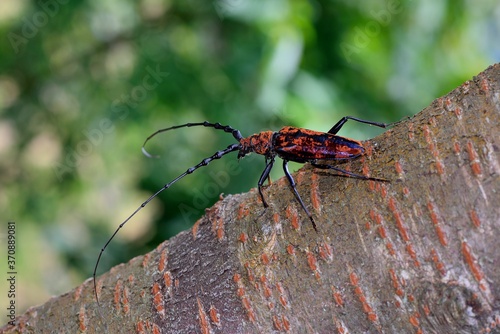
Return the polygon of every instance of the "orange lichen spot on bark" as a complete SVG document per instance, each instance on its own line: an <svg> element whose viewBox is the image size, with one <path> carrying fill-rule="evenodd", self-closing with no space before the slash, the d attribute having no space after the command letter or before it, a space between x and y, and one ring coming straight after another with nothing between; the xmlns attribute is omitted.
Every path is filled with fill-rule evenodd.
<svg viewBox="0 0 500 334"><path fill-rule="evenodd" d="M238 220L240 220L245 217L249 215L250 211L247 206L243 203L239 205L238 210Z"/></svg>
<svg viewBox="0 0 500 334"><path fill-rule="evenodd" d="M327 261L332 260L333 256L333 250L329 243L325 242L322 242L318 247L318 252L321 259Z"/></svg>
<svg viewBox="0 0 500 334"><path fill-rule="evenodd" d="M396 295L400 296L401 298L404 294L404 292L398 280L398 278L394 270L394 269L390 268L389 273L392 283L393 287L395 290Z"/></svg>
<svg viewBox="0 0 500 334"><path fill-rule="evenodd" d="M460 155L461 149L460 145L458 141L454 141L453 146L453 150L454 152L457 156Z"/></svg>
<svg viewBox="0 0 500 334"><path fill-rule="evenodd" d="M350 275L349 275L351 283L354 287L354 292L355 294L358 298L362 305L363 310L367 316L368 319L372 322L376 322L378 318L376 314L371 306L368 302L365 296L363 291L359 285L359 279L357 275L353 272L352 271Z"/></svg>
<svg viewBox="0 0 500 334"><path fill-rule="evenodd" d="M284 307L286 309L290 307L289 301L285 290L282 284L283 283L277 282L276 284L276 288L278 292L279 296L279 301L283 308Z"/></svg>
<svg viewBox="0 0 500 334"><path fill-rule="evenodd" d="M444 276L446 273L445 267L441 260L439 255L435 249L433 249L435 248L431 249L431 258L436 268L441 275Z"/></svg>
<svg viewBox="0 0 500 334"><path fill-rule="evenodd" d="M129 295L130 295L129 289L125 286L123 290L122 299L123 310L124 314L128 314L130 311Z"/></svg>
<svg viewBox="0 0 500 334"><path fill-rule="evenodd" d="M247 276L250 282L256 281L255 280L255 276L252 270L251 266L249 262L246 262L244 265L245 268L247 272Z"/></svg>
<svg viewBox="0 0 500 334"><path fill-rule="evenodd" d="M296 179L296 183L298 184L302 184L303 182L303 180L305 173L303 169L300 169L297 173Z"/></svg>
<svg viewBox="0 0 500 334"><path fill-rule="evenodd" d="M378 230L377 228L379 234L382 239L386 239L387 238L387 234L386 230L384 226L378 226Z"/></svg>
<svg viewBox="0 0 500 334"><path fill-rule="evenodd" d="M486 92L487 92L491 89L489 88L490 86L488 80L485 78L481 80L481 89Z"/></svg>
<svg viewBox="0 0 500 334"><path fill-rule="evenodd" d="M197 220L193 226L191 230L192 231L193 239L196 239L197 237L197 235L199 228L202 219L201 218Z"/></svg>
<svg viewBox="0 0 500 334"><path fill-rule="evenodd" d="M452 104L452 99L451 101L450 97L446 97L444 103L445 103L445 107L449 110L451 109L449 109Z"/></svg>
<svg viewBox="0 0 500 334"><path fill-rule="evenodd" d="M136 332L139 334L145 334L150 333L157 334L161 334L161 331L158 325L154 324L147 320L142 320L144 321L139 321L136 325Z"/></svg>
<svg viewBox="0 0 500 334"><path fill-rule="evenodd" d="M210 323L209 318L205 311L201 301L199 297L197 297L198 313L199 322L200 326L201 333L206 334L210 334L212 331Z"/></svg>
<svg viewBox="0 0 500 334"><path fill-rule="evenodd" d="M165 285L166 288L169 289L172 287L172 275L170 271L165 271L163 275L163 278Z"/></svg>
<svg viewBox="0 0 500 334"><path fill-rule="evenodd" d="M153 303L154 306L156 311L161 318L164 318L165 314L163 296L161 292L161 288L159 284L155 282L153 285L152 289Z"/></svg>
<svg viewBox="0 0 500 334"><path fill-rule="evenodd" d="M283 326L285 331L289 332L291 328L290 323L290 322L286 316L282 315L282 320Z"/></svg>
<svg viewBox="0 0 500 334"><path fill-rule="evenodd" d="M338 289L334 286L332 285L331 287L333 298L335 302L338 307L343 307L344 305L344 301L342 295Z"/></svg>
<svg viewBox="0 0 500 334"><path fill-rule="evenodd" d="M212 231L215 233L216 237L219 241L223 240L224 234L225 234L224 225L224 220L220 217L218 208L217 208L214 219L212 219Z"/></svg>
<svg viewBox="0 0 500 334"><path fill-rule="evenodd" d="M233 280L235 283L239 283L241 279L241 275L239 273L235 273L233 276Z"/></svg>
<svg viewBox="0 0 500 334"><path fill-rule="evenodd" d="M383 199L387 198L388 192L387 187L386 185L379 182L377 182L377 187L381 187L379 188L380 190L380 194Z"/></svg>
<svg viewBox="0 0 500 334"><path fill-rule="evenodd" d="M81 305L78 315L79 327L80 332L82 333L86 333L87 329L87 324L88 320L86 314L85 306L83 305Z"/></svg>
<svg viewBox="0 0 500 334"><path fill-rule="evenodd" d="M346 327L343 323L343 322L335 318L334 320L336 329L339 334L344 334L349 333Z"/></svg>
<svg viewBox="0 0 500 334"><path fill-rule="evenodd" d="M276 330L281 331L283 330L283 326L281 322L281 320L277 315L273 315L272 319L273 321L273 325Z"/></svg>
<svg viewBox="0 0 500 334"><path fill-rule="evenodd" d="M247 312L247 315L249 319L251 322L255 322L256 320L256 316L254 311L251 305L250 299L248 297L244 296L243 298L242 296L242 302L243 306Z"/></svg>
<svg viewBox="0 0 500 334"><path fill-rule="evenodd" d="M248 235L244 232L240 233L240 234L238 238L238 242L239 241L244 244L248 241Z"/></svg>
<svg viewBox="0 0 500 334"><path fill-rule="evenodd" d="M286 212L286 216L289 221L290 221L292 228L294 228L296 230L300 229L299 218L297 211L295 207L291 205L287 205Z"/></svg>
<svg viewBox="0 0 500 334"><path fill-rule="evenodd" d="M372 144L369 142L364 142L363 145L364 151L364 155L363 153L362 159L370 158L372 157L374 152L374 148ZM390 135L388 134L387 134L388 136ZM364 164L364 161L363 162Z"/></svg>
<svg viewBox="0 0 500 334"><path fill-rule="evenodd" d="M167 256L168 258L167 252L167 248L165 248L161 251L160 255L160 258L158 262L158 271L161 273L166 269L167 265Z"/></svg>
<svg viewBox="0 0 500 334"><path fill-rule="evenodd" d="M153 334L162 334L162 332L160 328L157 324L153 323L151 327L152 327L152 330Z"/></svg>
<svg viewBox="0 0 500 334"><path fill-rule="evenodd" d="M78 301L81 295L81 294L84 284L82 284L76 288L73 295L73 299L74 301Z"/></svg>
<svg viewBox="0 0 500 334"><path fill-rule="evenodd" d="M428 125L424 125L423 128L424 136L428 145L428 148L435 161L435 164L436 170L439 175L443 175L444 173L444 165L441 160L440 157L439 151L432 137L431 132Z"/></svg>
<svg viewBox="0 0 500 334"><path fill-rule="evenodd" d="M475 148L474 147L473 143L469 140L467 143L467 151L469 156L470 164L473 174L478 177L482 175L482 170L479 158Z"/></svg>
<svg viewBox="0 0 500 334"><path fill-rule="evenodd" d="M276 225L277 224L280 222L280 217L278 213L274 213L273 216L273 221Z"/></svg>
<svg viewBox="0 0 500 334"><path fill-rule="evenodd" d="M220 315L219 311L212 305L211 304L209 311L210 318L213 324L220 328L221 324Z"/></svg>
<svg viewBox="0 0 500 334"><path fill-rule="evenodd" d="M262 275L260 279L260 280L265 298L270 298L272 295L272 291L270 287L269 286L267 278L265 275Z"/></svg>
<svg viewBox="0 0 500 334"><path fill-rule="evenodd" d="M402 166L400 162L401 161L396 161L395 164L395 168L396 172L400 175L401 178L404 174L404 171Z"/></svg>
<svg viewBox="0 0 500 334"><path fill-rule="evenodd" d="M475 210L471 210L470 213L471 220L474 226L478 228L481 226L481 222Z"/></svg>
<svg viewBox="0 0 500 334"><path fill-rule="evenodd" d="M412 142L414 141L415 137L414 123L410 122L408 122L408 139Z"/></svg>
<svg viewBox="0 0 500 334"><path fill-rule="evenodd" d="M136 324L136 333L139 334L145 334L146 332L146 328L145 321L138 321Z"/></svg>
<svg viewBox="0 0 500 334"><path fill-rule="evenodd" d="M319 195L319 178L318 174L313 173L312 175L311 190L311 202L313 207L317 212L321 212L321 205Z"/></svg>
<svg viewBox="0 0 500 334"><path fill-rule="evenodd" d="M435 229L438 239L443 246L447 246L448 243L446 234L444 230L443 230L440 222L441 220L438 214L438 210L436 206L430 200L427 205L428 209L430 213L431 220L435 228Z"/></svg>
<svg viewBox="0 0 500 334"><path fill-rule="evenodd" d="M424 304L422 308L424 312L425 316L429 316L431 313L431 311L428 305L426 304Z"/></svg>
<svg viewBox="0 0 500 334"><path fill-rule="evenodd" d="M286 248L287 253L289 254L292 260L294 265L298 264L297 263L296 249L295 248L292 244L288 244Z"/></svg>
<svg viewBox="0 0 500 334"><path fill-rule="evenodd" d="M290 329L290 323L288 319L284 316L282 315L281 317L277 315L273 315L272 319L273 321L274 328L279 331L284 331L288 332Z"/></svg>
<svg viewBox="0 0 500 334"><path fill-rule="evenodd" d="M365 228L368 232L371 228L371 225L369 221L366 221L364 227L365 225Z"/></svg>
<svg viewBox="0 0 500 334"><path fill-rule="evenodd" d="M147 267L148 264L151 256L151 253L147 253L147 254L143 256L143 260L141 264L143 268Z"/></svg>
<svg viewBox="0 0 500 334"><path fill-rule="evenodd" d="M267 253L262 253L260 259L261 257L261 261L264 265L268 265L271 262Z"/></svg>
<svg viewBox="0 0 500 334"><path fill-rule="evenodd" d="M123 285L123 283L121 279L118 279L115 285L113 297L113 303L116 310L116 311L120 311L121 310L120 297L122 291Z"/></svg>
<svg viewBox="0 0 500 334"><path fill-rule="evenodd" d="M420 324L419 320L420 316L420 315L418 312L410 316L409 321L413 326L418 328Z"/></svg>
<svg viewBox="0 0 500 334"><path fill-rule="evenodd" d="M398 230L400 234L400 235L405 242L409 241L410 239L407 229L404 224L400 210L398 208L397 203L394 197L390 197L389 200L389 208L393 215L395 219Z"/></svg>
<svg viewBox="0 0 500 334"><path fill-rule="evenodd" d="M365 163L366 159L363 159L363 161L362 174L367 177L371 176L370 175L370 170L368 164Z"/></svg>
<svg viewBox="0 0 500 334"><path fill-rule="evenodd" d="M464 259L476 281L477 281L481 290L486 290L486 286L484 281L483 281L485 276L475 257L472 253L470 246L464 241L462 241L462 253L464 257Z"/></svg>
<svg viewBox="0 0 500 334"><path fill-rule="evenodd" d="M395 256L395 250L393 244L391 242L387 242L386 244L386 248L387 248L389 253L391 256Z"/></svg>
<svg viewBox="0 0 500 334"><path fill-rule="evenodd" d="M315 257L313 253L307 250L306 249L307 262L310 268L313 272L317 280L321 279L320 272L316 257Z"/></svg>
<svg viewBox="0 0 500 334"><path fill-rule="evenodd" d="M237 290L237 296L241 298L242 297L244 296L245 292L244 288L243 287L239 287Z"/></svg>
<svg viewBox="0 0 500 334"><path fill-rule="evenodd" d="M420 266L420 262L418 260L416 252L411 243L409 243L406 245L406 249L408 253L414 262L415 266L418 267Z"/></svg>

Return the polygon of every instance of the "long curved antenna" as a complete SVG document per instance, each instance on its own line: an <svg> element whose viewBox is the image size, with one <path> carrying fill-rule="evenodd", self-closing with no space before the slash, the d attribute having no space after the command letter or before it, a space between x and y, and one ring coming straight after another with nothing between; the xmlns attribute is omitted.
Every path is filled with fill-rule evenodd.
<svg viewBox="0 0 500 334"><path fill-rule="evenodd" d="M99 306L97 290L96 275L97 269L102 255L104 251L115 236L122 227L154 198L163 191L169 188L175 183L187 175L192 173L199 168L208 165L212 161L218 159L231 152L237 151L241 148L241 144L237 143L230 145L225 149L217 152L211 156L203 160L198 164L188 169L183 173L178 176L170 182L166 184L159 190L151 196L134 211L126 220L121 223L103 247L100 252L94 269L93 276L93 281L95 293L96 300ZM162 130L155 132L155 134L161 132ZM199 125L203 125L205 123L199 123ZM149 140L154 134L148 138ZM165 132L169 129L164 129Z"/></svg>
<svg viewBox="0 0 500 334"><path fill-rule="evenodd" d="M148 137L146 139L142 147L143 154L150 158L156 158L159 156L152 155L146 151L145 146L148 141L158 134L164 132L175 129L186 127L201 126L214 128L218 130L223 130L224 132L231 133L235 139L239 142L243 137L239 130L235 129L228 125L224 126L219 123L211 123L207 121L202 122L194 123L188 123L158 130L152 134Z"/></svg>

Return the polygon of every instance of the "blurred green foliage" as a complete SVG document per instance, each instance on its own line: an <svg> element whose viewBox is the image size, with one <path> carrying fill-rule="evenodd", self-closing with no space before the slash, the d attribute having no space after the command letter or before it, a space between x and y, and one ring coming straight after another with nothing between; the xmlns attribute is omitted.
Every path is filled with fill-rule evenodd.
<svg viewBox="0 0 500 334"><path fill-rule="evenodd" d="M227 146L234 139L228 134L204 128L182 129L157 137L147 148L161 159L147 159L139 149L147 136L160 128L187 122L217 121L240 129L243 135L290 125L326 131L344 114L388 123L415 113L499 59L500 9L496 1L370 1L363 4L346 1L241 0L189 1L144 0L138 1L1 0L0 7L0 157L0 200L2 236L9 220L17 222L18 313L30 305L42 303L51 295L62 294L91 276L99 250L120 222L161 186L202 159ZM162 194L130 221L108 248L101 263L100 272L147 251L173 235L190 227L221 194L244 192L255 186L264 165L263 158L252 156L237 164L235 153L187 177ZM349 123L340 134L364 140L381 132L378 128ZM281 177L281 168L276 168L272 178ZM224 170L230 178L219 179Z"/></svg>

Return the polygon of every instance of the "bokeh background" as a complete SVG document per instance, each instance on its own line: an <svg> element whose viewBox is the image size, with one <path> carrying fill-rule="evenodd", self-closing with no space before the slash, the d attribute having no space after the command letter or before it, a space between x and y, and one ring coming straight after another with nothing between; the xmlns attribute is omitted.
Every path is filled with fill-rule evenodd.
<svg viewBox="0 0 500 334"><path fill-rule="evenodd" d="M156 190L182 172L233 141L232 135L211 129L191 128L163 134L151 142L147 149L161 158L148 160L139 150L146 137L157 129L183 123L207 120L232 125L246 135L287 125L326 131L345 114L388 123L418 113L421 109L500 59L500 6L496 0L470 1L418 1L376 0L360 3L348 1L238 0L183 1L151 0L96 0L80 1L58 0L0 0L0 250L2 273L5 273L7 221L16 221L17 312L46 301L50 296L65 293L92 275L98 252L120 222ZM162 241L190 227L222 194L245 192L255 186L264 166L263 158L253 155L237 163L235 153L185 178L160 195L126 225L107 250L101 262L99 273L136 255L146 253ZM340 134L362 140L380 134L380 129L356 123L347 125ZM7 288L2 277L0 296L2 310ZM275 168L273 178L282 177L281 168Z"/></svg>

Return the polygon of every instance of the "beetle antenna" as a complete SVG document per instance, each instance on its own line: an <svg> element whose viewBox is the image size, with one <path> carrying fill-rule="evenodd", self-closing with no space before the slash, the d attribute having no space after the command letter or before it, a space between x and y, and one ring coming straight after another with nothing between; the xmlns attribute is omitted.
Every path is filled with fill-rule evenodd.
<svg viewBox="0 0 500 334"><path fill-rule="evenodd" d="M186 127L201 126L214 128L218 130L222 130L227 133L231 133L235 139L239 142L243 137L239 130L235 129L228 125L224 126L219 123L211 123L207 121L202 122L194 123L188 123L158 130L152 134L148 137L146 139L142 147L143 154L150 158L156 158L160 157L156 155L151 155L145 148L146 143L151 139L160 133L175 129Z"/></svg>
<svg viewBox="0 0 500 334"><path fill-rule="evenodd" d="M163 191L171 187L175 183L186 176L192 173L199 168L208 165L212 161L218 159L231 152L238 151L241 147L241 143L235 143L230 145L225 149L217 152L211 156L202 160L201 162L187 170L165 185L151 196L136 209L126 220L121 223L100 251L93 273L93 280L96 300L99 306L98 292L97 291L96 274L101 257L103 253L109 244L124 225L143 208L153 199ZM175 128L175 127L166 129L160 130L151 135L146 141L156 134L160 132ZM222 127L223 131L230 132L234 129L227 127ZM190 123L191 126L200 125L206 126L205 123ZM219 123L217 123L212 126L218 129L215 125ZM226 128L231 130L226 131Z"/></svg>

